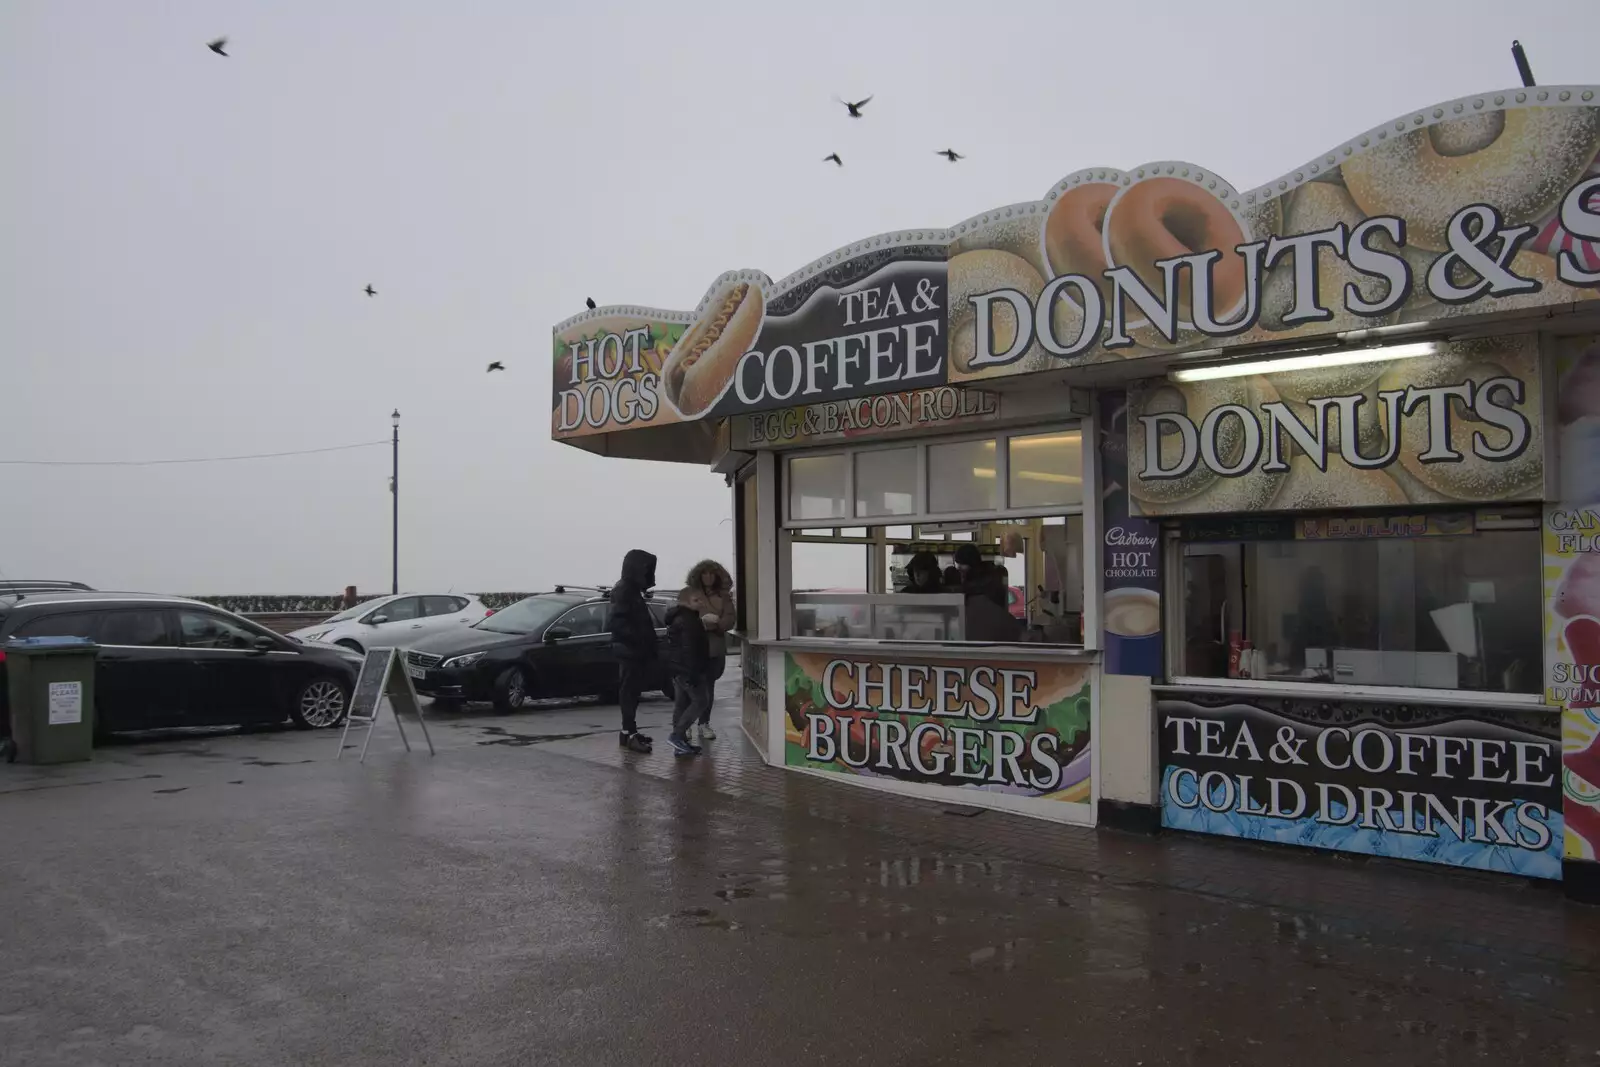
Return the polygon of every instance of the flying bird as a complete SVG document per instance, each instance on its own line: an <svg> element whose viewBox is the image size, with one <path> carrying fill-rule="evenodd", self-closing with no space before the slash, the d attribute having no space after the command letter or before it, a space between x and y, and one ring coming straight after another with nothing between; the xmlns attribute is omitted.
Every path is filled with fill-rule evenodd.
<svg viewBox="0 0 1600 1067"><path fill-rule="evenodd" d="M965 157L951 149L947 149L943 150L939 150L934 153L944 156L952 163Z"/></svg>
<svg viewBox="0 0 1600 1067"><path fill-rule="evenodd" d="M224 36L208 43L208 48L215 53L221 56L227 57L228 53L224 50L228 39Z"/></svg>
<svg viewBox="0 0 1600 1067"><path fill-rule="evenodd" d="M596 310L597 306L596 302L591 298L586 298L586 302L587 308L591 310Z"/></svg>
<svg viewBox="0 0 1600 1067"><path fill-rule="evenodd" d="M372 285L368 284L363 291L370 297L377 295L377 292Z"/></svg>
<svg viewBox="0 0 1600 1067"><path fill-rule="evenodd" d="M499 361L495 361L488 364L486 373L487 372L503 371L505 369L503 363Z"/></svg>
<svg viewBox="0 0 1600 1067"><path fill-rule="evenodd" d="M836 97L837 101L846 107L850 117L858 119L863 117L861 109L867 105L874 97L870 96L858 102L852 103Z"/></svg>
<svg viewBox="0 0 1600 1067"><path fill-rule="evenodd" d="M838 154L839 153L833 153L822 158L824 162L833 162L838 166L842 167L842 160Z"/></svg>

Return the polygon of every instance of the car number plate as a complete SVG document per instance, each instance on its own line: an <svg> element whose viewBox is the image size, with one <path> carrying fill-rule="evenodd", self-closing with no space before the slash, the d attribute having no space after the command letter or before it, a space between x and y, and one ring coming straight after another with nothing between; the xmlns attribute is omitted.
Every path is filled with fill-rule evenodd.
<svg viewBox="0 0 1600 1067"><path fill-rule="evenodd" d="M411 678L419 680L425 679L427 673L425 669L406 662L405 667L405 671Z"/></svg>

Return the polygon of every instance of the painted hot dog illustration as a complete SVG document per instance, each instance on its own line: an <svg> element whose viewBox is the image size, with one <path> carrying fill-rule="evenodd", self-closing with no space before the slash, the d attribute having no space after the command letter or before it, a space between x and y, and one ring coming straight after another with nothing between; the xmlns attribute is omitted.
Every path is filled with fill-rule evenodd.
<svg viewBox="0 0 1600 1067"><path fill-rule="evenodd" d="M685 333L666 360L662 370L663 390L670 403L685 417L694 418L706 412L724 392L736 371L741 358L755 342L764 318L764 296L760 287L746 282L737 282L722 289L708 302L706 312Z"/></svg>

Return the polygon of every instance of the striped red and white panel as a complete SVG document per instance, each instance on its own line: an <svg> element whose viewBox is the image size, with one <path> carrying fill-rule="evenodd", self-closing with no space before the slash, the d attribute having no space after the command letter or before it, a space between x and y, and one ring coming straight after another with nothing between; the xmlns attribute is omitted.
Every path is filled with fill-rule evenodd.
<svg viewBox="0 0 1600 1067"><path fill-rule="evenodd" d="M1527 247L1555 258L1562 251L1572 252L1582 270L1590 271L1600 270L1600 241L1575 237L1561 226L1558 209L1541 227ZM1593 190L1586 197L1585 209L1592 213L1600 213L1600 190ZM1597 158L1585 173L1584 178L1600 176L1600 158Z"/></svg>

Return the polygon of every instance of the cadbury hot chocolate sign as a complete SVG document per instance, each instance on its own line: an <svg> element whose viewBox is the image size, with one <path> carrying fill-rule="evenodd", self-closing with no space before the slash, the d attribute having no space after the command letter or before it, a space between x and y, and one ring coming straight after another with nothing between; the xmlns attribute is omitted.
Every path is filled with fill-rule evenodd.
<svg viewBox="0 0 1600 1067"><path fill-rule="evenodd" d="M994 209L952 227L885 234L836 250L778 282L757 270L724 274L690 313L614 306L578 315L555 327L552 433L561 438L980 381L1088 363L1324 337L1350 330L1508 311L1565 308L1600 296L1600 88L1577 86L1515 89L1464 98L1411 112L1344 142L1271 182L1245 189L1196 164L1161 161L1133 169L1093 168L1068 175L1040 200Z"/></svg>

